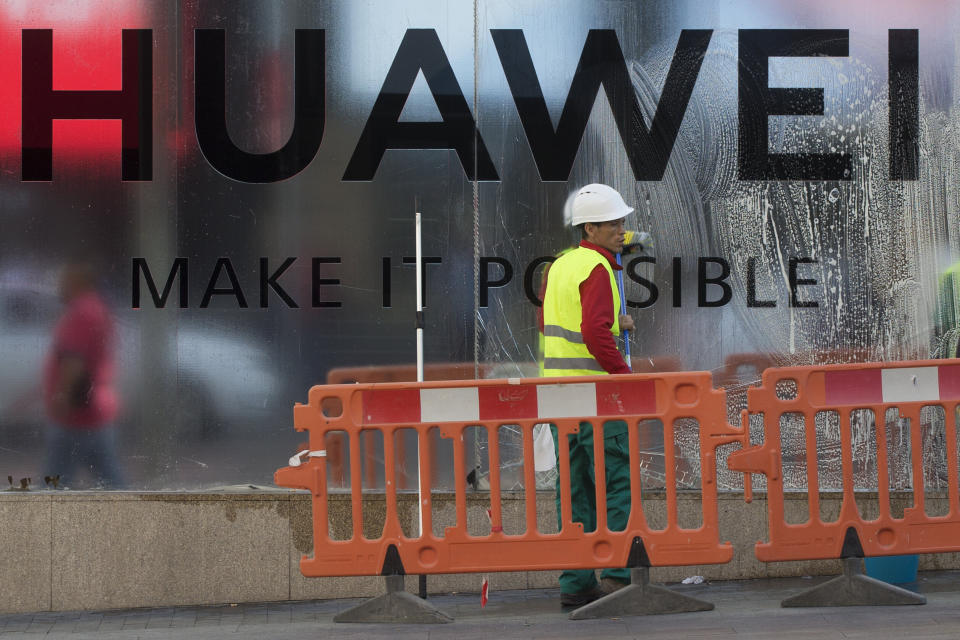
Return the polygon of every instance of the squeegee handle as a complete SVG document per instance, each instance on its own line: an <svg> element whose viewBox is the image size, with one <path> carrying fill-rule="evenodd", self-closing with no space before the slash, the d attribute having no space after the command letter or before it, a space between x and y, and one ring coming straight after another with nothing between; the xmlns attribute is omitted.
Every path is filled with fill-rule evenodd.
<svg viewBox="0 0 960 640"><path fill-rule="evenodd" d="M621 313L626 313L626 300L624 292L623 271L618 269L617 274L617 280L621 304ZM622 333L624 341L624 355L627 366L632 370L629 336L629 331L623 329ZM616 261L618 266L622 266L621 253L616 253Z"/></svg>

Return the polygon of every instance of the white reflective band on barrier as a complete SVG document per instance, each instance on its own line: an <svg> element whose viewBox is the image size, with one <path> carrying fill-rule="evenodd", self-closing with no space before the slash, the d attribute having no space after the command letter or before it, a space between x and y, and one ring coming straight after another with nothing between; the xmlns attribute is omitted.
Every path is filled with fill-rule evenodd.
<svg viewBox="0 0 960 640"><path fill-rule="evenodd" d="M477 387L468 388L446 388L420 389L421 417L421 422L457 422L478 421L480 416L479 395Z"/></svg>
<svg viewBox="0 0 960 640"><path fill-rule="evenodd" d="M540 385L537 388L538 412L538 418L565 418L597 415L596 385L592 383L576 383L572 384Z"/></svg>
<svg viewBox="0 0 960 640"><path fill-rule="evenodd" d="M882 396L884 402L911 402L938 401L940 397L940 391L938 367L913 367L909 368L901 368L883 369L881 373L882 379Z"/></svg>

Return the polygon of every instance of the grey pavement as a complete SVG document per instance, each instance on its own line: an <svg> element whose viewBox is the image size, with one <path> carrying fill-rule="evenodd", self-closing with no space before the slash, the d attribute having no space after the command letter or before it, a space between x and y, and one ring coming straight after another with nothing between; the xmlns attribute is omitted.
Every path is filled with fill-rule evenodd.
<svg viewBox="0 0 960 640"><path fill-rule="evenodd" d="M454 594L430 597L430 602L456 619L452 624L439 625L337 624L332 621L334 614L358 603L357 599L107 611L0 615L0 637L5 638L44 636L48 638L93 639L192 639L205 640L255 638L259 640L317 638L455 638L459 640L522 638L648 638L652 639L723 638L784 640L834 638L907 638L911 640L960 638L960 571L922 572L917 583L907 586L926 595L929 603L920 606L783 609L779 600L830 578L823 577L714 582L700 585L669 585L674 589L714 602L717 608L709 612L572 621L560 611L558 590L494 591L486 608L481 608L478 594Z"/></svg>

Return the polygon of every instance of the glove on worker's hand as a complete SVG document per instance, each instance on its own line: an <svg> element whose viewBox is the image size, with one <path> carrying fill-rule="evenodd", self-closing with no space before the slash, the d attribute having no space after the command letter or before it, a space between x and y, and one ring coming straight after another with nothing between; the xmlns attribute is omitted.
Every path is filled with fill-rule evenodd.
<svg viewBox="0 0 960 640"><path fill-rule="evenodd" d="M642 231L638 232L630 231L626 231L623 248L621 252L622 255L628 255L634 253L645 252L651 250L653 246L653 241L651 236L648 232Z"/></svg>

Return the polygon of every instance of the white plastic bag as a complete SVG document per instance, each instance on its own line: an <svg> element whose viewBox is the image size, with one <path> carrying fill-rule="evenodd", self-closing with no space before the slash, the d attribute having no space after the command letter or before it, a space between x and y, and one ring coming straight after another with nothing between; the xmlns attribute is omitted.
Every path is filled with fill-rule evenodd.
<svg viewBox="0 0 960 640"><path fill-rule="evenodd" d="M535 470L539 472L549 471L556 466L556 455L554 449L554 441L549 424L542 423L534 425L534 456Z"/></svg>

